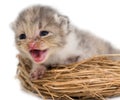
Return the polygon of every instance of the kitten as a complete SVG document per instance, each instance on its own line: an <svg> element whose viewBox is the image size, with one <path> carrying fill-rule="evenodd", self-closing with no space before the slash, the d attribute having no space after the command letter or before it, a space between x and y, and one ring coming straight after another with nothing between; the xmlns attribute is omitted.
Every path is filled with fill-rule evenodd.
<svg viewBox="0 0 120 100"><path fill-rule="evenodd" d="M16 20L13 24L13 29L15 33L15 37L16 45L17 49L19 50L22 57L30 59L32 63L32 68L31 73L30 75L32 79L37 79L42 78L46 70L46 67L50 65L57 64L68 64L70 63L77 62L86 58L99 54L103 54L120 53L119 51L115 49L108 43L92 35L85 31L80 30L78 29L70 23L68 18L67 17L60 14L60 13L50 7L37 5L27 8L20 13Z"/></svg>

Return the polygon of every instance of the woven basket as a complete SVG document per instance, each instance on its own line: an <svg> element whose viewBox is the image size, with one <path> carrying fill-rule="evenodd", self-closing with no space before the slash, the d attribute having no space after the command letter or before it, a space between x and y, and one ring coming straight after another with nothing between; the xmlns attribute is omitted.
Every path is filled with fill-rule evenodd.
<svg viewBox="0 0 120 100"><path fill-rule="evenodd" d="M105 100L105 97L118 96L120 96L120 61L110 60L109 58L115 56L113 57L117 57L120 56L120 55L115 54L117 55L110 55L98 56L87 59L77 63L74 63L70 65L59 65L47 71L42 79L36 80L31 80L29 76L29 75L31 68L31 63L28 59L24 59L20 56L18 57L19 59L18 69L17 74L18 78L22 84L22 85L26 90L31 92L34 94L39 96L44 99L61 100L80 100L92 100L90 99L99 100Z"/></svg>

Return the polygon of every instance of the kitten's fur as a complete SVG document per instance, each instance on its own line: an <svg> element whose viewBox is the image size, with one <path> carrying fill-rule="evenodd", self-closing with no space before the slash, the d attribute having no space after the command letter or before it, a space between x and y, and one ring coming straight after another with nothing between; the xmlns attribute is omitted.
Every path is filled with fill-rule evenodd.
<svg viewBox="0 0 120 100"><path fill-rule="evenodd" d="M33 6L26 9L20 13L17 19L14 23L13 26L13 30L14 30L16 34L15 35L16 45L22 56L31 60L33 64L33 68L32 72L31 77L35 79L40 78L44 74L45 68L44 66L46 66L54 64L66 64L78 61L95 55L102 54L120 53L119 51L113 48L112 47L111 45L103 40L96 37L92 35L85 31L79 30L74 26L70 23L67 17L62 15L55 10L49 7L45 6L41 6L37 5L38 6ZM45 60L41 62L37 63L35 62L30 54L28 45L31 41L35 43L40 50L48 49L48 51ZM42 30L46 30L50 32L50 35L44 37L40 37L38 33ZM27 37L26 39L22 40L19 39L19 35L25 33Z"/></svg>

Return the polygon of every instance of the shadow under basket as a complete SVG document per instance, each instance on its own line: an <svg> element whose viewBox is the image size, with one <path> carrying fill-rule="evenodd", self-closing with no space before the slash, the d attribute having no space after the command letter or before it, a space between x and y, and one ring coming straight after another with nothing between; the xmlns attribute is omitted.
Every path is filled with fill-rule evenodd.
<svg viewBox="0 0 120 100"><path fill-rule="evenodd" d="M110 58L113 57L115 58L120 57L120 54L111 54L109 55L105 55L97 56L84 60L80 62L75 63L68 65L63 65L53 66L53 68L46 71L46 72L43 78L38 80L31 80L30 77L31 63L28 59L24 59L20 56L18 57L19 59L19 61L17 73L18 78L20 81L24 89L42 98L43 99L62 100L105 100L106 97L119 96L120 96L120 59L119 61L115 60L111 60Z"/></svg>

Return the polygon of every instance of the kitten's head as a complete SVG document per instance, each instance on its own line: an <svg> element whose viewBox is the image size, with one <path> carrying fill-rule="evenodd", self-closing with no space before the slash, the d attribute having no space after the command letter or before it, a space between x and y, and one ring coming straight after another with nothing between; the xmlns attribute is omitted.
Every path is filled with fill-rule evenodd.
<svg viewBox="0 0 120 100"><path fill-rule="evenodd" d="M15 22L13 23L12 27L15 33L15 35L16 45L21 54L25 56L30 58L32 60L37 63L44 63L50 56L50 55L54 54L57 49L62 48L62 45L63 47L65 43L65 39L67 32L68 34L68 29L69 25L67 17L61 15L56 11L53 9L49 7L43 6L34 6L30 7L21 12Z"/></svg>

